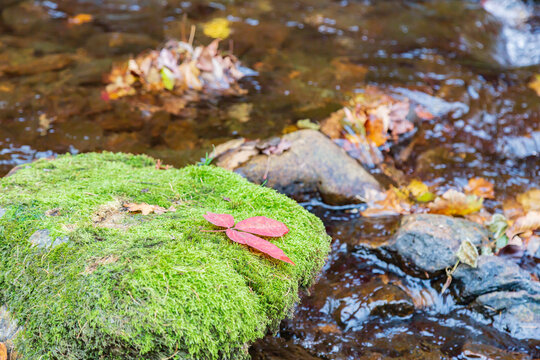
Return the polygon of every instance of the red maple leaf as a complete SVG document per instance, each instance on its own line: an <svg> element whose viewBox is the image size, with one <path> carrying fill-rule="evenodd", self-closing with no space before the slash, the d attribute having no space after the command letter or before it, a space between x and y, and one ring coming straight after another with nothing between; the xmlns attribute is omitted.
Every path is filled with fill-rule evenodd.
<svg viewBox="0 0 540 360"><path fill-rule="evenodd" d="M208 212L203 217L211 223L217 226L227 228L224 230L218 230L225 232L229 239L240 244L246 245L279 260L295 265L285 254L281 249L272 243L255 235L271 237L279 237L285 235L289 230L286 225L279 221L262 216L257 216L246 219L239 222L235 225L235 221L232 215L226 214L219 214Z"/></svg>

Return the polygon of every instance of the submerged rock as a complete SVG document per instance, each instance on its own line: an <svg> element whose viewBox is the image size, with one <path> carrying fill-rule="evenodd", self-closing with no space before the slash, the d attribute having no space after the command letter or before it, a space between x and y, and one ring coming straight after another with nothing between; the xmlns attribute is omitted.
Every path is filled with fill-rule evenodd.
<svg viewBox="0 0 540 360"><path fill-rule="evenodd" d="M381 190L378 182L355 160L347 155L346 152L321 133L313 130L302 130L282 136L284 140L290 141L290 149L279 155L268 156L263 154L255 156L239 167L235 171L255 183L260 184L266 181L266 185L286 194L297 194L313 192L319 192L326 203L333 204L359 203L370 197L372 193Z"/></svg>
<svg viewBox="0 0 540 360"><path fill-rule="evenodd" d="M540 156L540 131L535 131L528 136L506 137L498 142L497 149L499 153L506 157L510 158L519 159L536 156Z"/></svg>
<svg viewBox="0 0 540 360"><path fill-rule="evenodd" d="M16 338L15 348L26 359L160 359L174 356L184 359L246 359L248 345L276 326L291 310L298 298L299 288L309 286L324 263L330 240L321 221L290 199L270 189L254 185L234 173L212 166L194 166L181 169L158 170L150 157L108 153L90 154L74 156L66 155L51 161L38 160L21 168L10 176L0 179L2 191L0 206L7 211L0 219L0 268L1 278L0 297L24 332ZM297 265L284 263L231 241L222 233L200 231L216 228L202 217L207 211L232 214L237 221L254 216L265 216L284 222L290 230L285 236L271 240ZM134 214L125 208L125 202L160 206L172 210L159 214ZM17 327L0 313L0 340L11 338ZM39 247L53 245L44 250L28 245L28 238ZM104 211L105 206L118 214L117 218Z"/></svg>
<svg viewBox="0 0 540 360"><path fill-rule="evenodd" d="M463 240L468 240L476 246L488 241L487 231L477 224L466 220L442 215L424 214L415 214L404 217L401 225L397 232L389 242L384 245L379 249L396 258L405 270L421 277L426 277L426 273L430 277L442 275L446 268L454 266L458 260L456 254Z"/></svg>
<svg viewBox="0 0 540 360"><path fill-rule="evenodd" d="M45 10L35 2L31 1L25 1L6 8L2 12L2 20L7 27L19 34L27 34L33 31L41 24L48 20L49 16ZM8 2L12 3L15 1L8 0Z"/></svg>

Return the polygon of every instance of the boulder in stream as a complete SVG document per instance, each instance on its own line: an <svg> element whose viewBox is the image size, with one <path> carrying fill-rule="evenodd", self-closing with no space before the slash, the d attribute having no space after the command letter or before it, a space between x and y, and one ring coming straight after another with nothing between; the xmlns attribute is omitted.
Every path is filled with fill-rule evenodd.
<svg viewBox="0 0 540 360"><path fill-rule="evenodd" d="M248 358L248 345L276 327L298 300L298 288L310 286L325 260L330 240L321 221L290 199L270 189L252 184L234 173L212 166L193 166L180 169L158 170L154 160L146 156L105 153L99 154L89 153L75 156L66 155L50 161L38 160L1 179L0 216L0 299L5 302L0 309L0 341L14 341L15 349L25 359L161 359L166 358L199 359ZM202 217L207 212L232 214L237 221L254 216L265 216L284 222L290 231L286 235L271 240L297 265L291 265L269 257L228 239L223 232L202 232L217 229ZM164 211L145 215L128 210L127 203L157 206ZM20 336L12 339L17 329L16 324L22 324Z"/></svg>
<svg viewBox="0 0 540 360"><path fill-rule="evenodd" d="M359 203L379 192L380 187L377 181L355 160L346 154L346 152L321 133L313 130L303 130L283 135L282 139L290 143L290 148L278 155L269 156L255 151L245 161L235 168L236 172L257 184L266 183L266 185L286 194L291 195L314 192L318 192L327 204L336 204ZM220 164L219 157L216 164Z"/></svg>

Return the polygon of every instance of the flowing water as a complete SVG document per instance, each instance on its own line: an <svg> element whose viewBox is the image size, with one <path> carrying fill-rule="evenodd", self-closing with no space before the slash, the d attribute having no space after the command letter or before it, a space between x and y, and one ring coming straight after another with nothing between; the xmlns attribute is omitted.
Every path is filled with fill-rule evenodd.
<svg viewBox="0 0 540 360"><path fill-rule="evenodd" d="M106 150L143 153L162 159L164 163L180 166L198 161L216 145L234 137L262 138L281 134L286 127L303 118L320 121L339 108L346 99L371 84L393 93L413 97L440 117L418 124L413 146L399 145L389 152L407 178L416 177L441 190L454 186L462 187L472 176L481 176L495 183L496 200L486 201L487 209L540 184L540 97L526 85L539 70L540 39L533 24L501 25L501 21L485 11L479 1L317 0L182 1L178 0L49 0L21 3L5 0L0 5L4 8L0 25L0 176L8 172L13 166L56 154ZM511 351L540 357L540 344L515 340L494 330L487 321L454 303L451 296L439 296L430 283L413 279L369 254L362 245L386 240L397 227L397 218L369 220L359 217L355 208L345 211L329 210L314 204L306 206L324 220L333 241L333 251L318 283L304 295L292 318L283 322L277 335L271 334L251 347L254 359L379 359L383 358L440 359L519 358ZM169 38L182 38L191 24L198 25L194 42L208 44L199 25L218 16L228 18L234 33L222 46L232 46L236 55L259 75L242 81L249 95L190 105L185 117L137 110L124 101L104 102L101 97L104 75L115 61L121 61L146 49L157 47ZM398 297L405 292L414 300L414 310L397 307L374 314L367 310L377 300L370 295L384 288L383 296ZM91 14L94 21L80 25L70 24L67 19L81 13Z"/></svg>

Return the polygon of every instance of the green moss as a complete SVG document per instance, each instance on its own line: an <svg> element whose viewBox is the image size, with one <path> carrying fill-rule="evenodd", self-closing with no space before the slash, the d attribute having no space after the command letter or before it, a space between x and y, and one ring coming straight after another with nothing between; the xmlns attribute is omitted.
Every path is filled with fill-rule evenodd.
<svg viewBox="0 0 540 360"><path fill-rule="evenodd" d="M329 239L321 222L290 199L269 189L251 184L235 174L210 166L155 171L155 160L144 156L104 153L61 157L54 161L36 161L0 182L0 206L7 211L0 219L0 300L6 304L24 329L16 340L17 349L28 359L225 359L247 357L247 344L262 336L289 314L298 297L299 286L309 286L322 265L329 249ZM201 217L208 211L233 214L237 221L256 215L264 215L284 222L290 229L289 234L273 241L295 262L294 266L269 258L230 241L221 233L200 232L214 227ZM154 204L167 208L173 204L178 211L144 216L120 211L109 226L96 223L96 214L118 207L119 201ZM48 229L52 238L68 236L69 242L52 248L42 249L30 245L28 238L39 229ZM46 210L57 209L58 216L46 216Z"/></svg>

